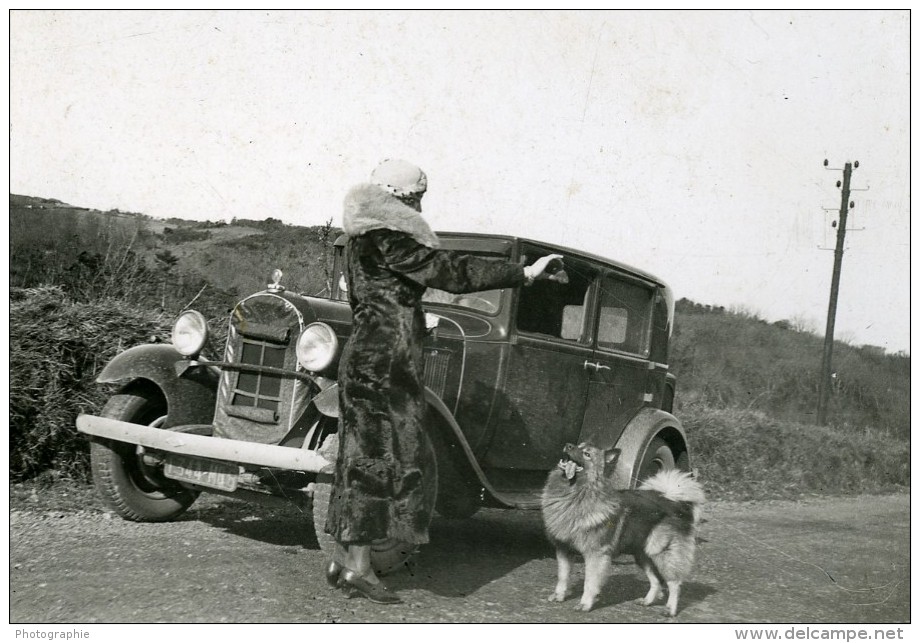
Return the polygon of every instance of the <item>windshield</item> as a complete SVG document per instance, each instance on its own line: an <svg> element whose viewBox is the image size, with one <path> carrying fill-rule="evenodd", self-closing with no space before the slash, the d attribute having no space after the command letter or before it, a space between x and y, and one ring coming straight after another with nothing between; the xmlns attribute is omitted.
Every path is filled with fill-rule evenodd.
<svg viewBox="0 0 920 643"><path fill-rule="evenodd" d="M500 308L502 290L498 289L464 294L456 294L432 288L428 288L423 295L423 302L431 304L444 304L473 309L491 315L497 313ZM333 290L332 298L342 301L347 301L348 297L347 293L348 289L344 273L339 273L338 279Z"/></svg>
<svg viewBox="0 0 920 643"><path fill-rule="evenodd" d="M423 295L423 303L449 305L472 309L486 314L493 315L499 312L501 304L502 289L498 289L462 294L456 294L433 288L428 288ZM344 271L344 247L338 246L334 257L332 298L342 301L348 301L348 286ZM477 254L477 256L494 258L495 254Z"/></svg>
<svg viewBox="0 0 920 643"><path fill-rule="evenodd" d="M432 288L428 288L423 296L423 302L428 303L453 305L476 310L491 315L497 313L500 307L502 289L498 289L462 294L456 294Z"/></svg>

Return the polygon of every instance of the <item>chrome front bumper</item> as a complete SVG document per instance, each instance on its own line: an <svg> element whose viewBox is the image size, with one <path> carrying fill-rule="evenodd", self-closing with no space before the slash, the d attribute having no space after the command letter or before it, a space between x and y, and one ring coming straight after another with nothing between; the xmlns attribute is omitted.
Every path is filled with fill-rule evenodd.
<svg viewBox="0 0 920 643"><path fill-rule="evenodd" d="M214 437L163 429L97 416L82 414L76 420L77 431L93 436L132 444L171 453L208 458L242 464L317 473L331 471L333 464L313 450L288 447Z"/></svg>

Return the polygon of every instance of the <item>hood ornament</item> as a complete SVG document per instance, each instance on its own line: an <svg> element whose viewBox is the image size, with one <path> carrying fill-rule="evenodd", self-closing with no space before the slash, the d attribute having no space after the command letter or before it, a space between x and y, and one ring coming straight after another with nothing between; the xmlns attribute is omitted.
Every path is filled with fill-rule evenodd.
<svg viewBox="0 0 920 643"><path fill-rule="evenodd" d="M279 284L283 276L283 272L277 268L272 271L271 276L271 282L267 285L267 289L272 292L281 292L285 291L285 287Z"/></svg>

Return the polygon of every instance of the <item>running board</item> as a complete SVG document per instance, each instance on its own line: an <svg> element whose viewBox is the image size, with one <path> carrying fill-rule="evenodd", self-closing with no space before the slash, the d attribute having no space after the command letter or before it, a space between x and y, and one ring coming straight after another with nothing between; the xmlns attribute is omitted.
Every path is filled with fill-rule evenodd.
<svg viewBox="0 0 920 643"><path fill-rule="evenodd" d="M495 499L508 506L514 508L531 510L540 508L542 491L534 491L510 490L506 491L494 490L491 492Z"/></svg>

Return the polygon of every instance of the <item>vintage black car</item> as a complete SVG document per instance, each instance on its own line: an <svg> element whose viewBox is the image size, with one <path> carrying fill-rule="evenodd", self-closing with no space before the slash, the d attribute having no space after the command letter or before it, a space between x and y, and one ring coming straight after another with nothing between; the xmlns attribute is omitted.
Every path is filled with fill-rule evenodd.
<svg viewBox="0 0 920 643"><path fill-rule="evenodd" d="M585 441L623 451L613 474L620 487L627 488L662 468L691 469L686 432L672 413L676 382L667 365L674 312L673 294L663 280L624 264L567 248L516 237L440 232L443 247L486 257L502 257L528 263L553 252L564 256L562 272L553 280L536 281L531 287L457 295L430 289L425 294L429 333L425 351L427 427L436 479L428 485L440 514L455 518L471 516L480 507L537 508L546 473L558 465L564 444ZM112 360L98 376L98 382L122 385L98 416L80 415L76 427L90 437L93 476L98 491L114 512L129 520L166 521L181 515L203 490L256 501L293 502L312 509L317 537L324 549L332 545L324 530L338 417L337 362L352 325L343 270L344 237L336 241L332 285L322 296L306 296L285 290L278 270L267 288L243 299L232 309L224 355L205 355L208 327L201 313L185 310L175 322L171 343L132 347ZM384 571L402 563L410 551L400 542L379 542L373 549L374 566Z"/></svg>

